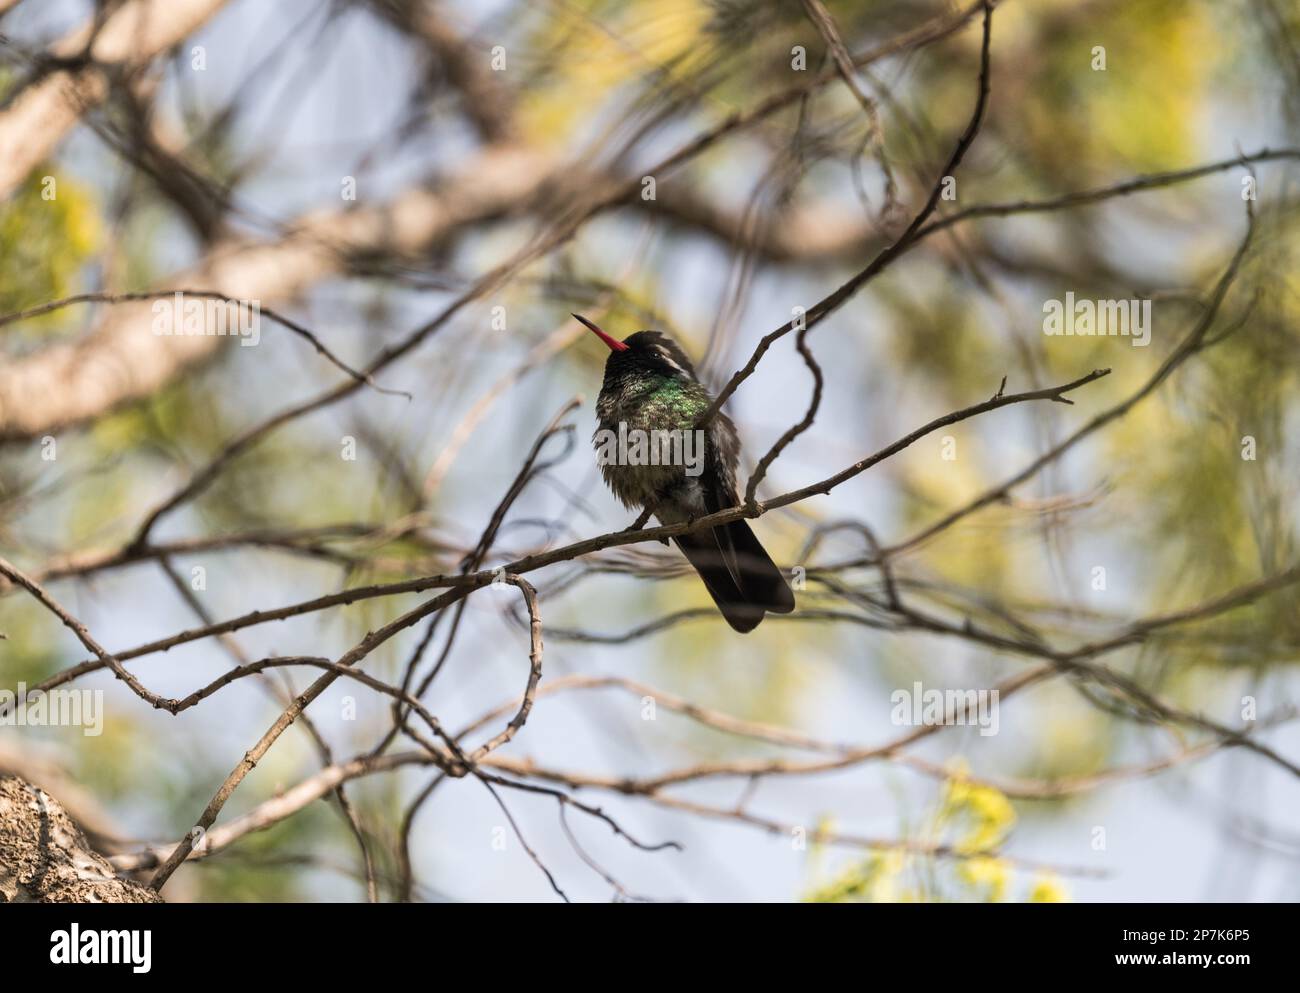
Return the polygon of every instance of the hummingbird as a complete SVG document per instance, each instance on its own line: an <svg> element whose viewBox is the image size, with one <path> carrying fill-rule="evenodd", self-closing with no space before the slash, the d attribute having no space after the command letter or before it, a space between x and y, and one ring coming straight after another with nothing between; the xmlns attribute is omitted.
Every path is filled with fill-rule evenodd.
<svg viewBox="0 0 1300 993"><path fill-rule="evenodd" d="M599 426L593 438L599 453L613 438L634 440L631 457L601 458L601 472L608 487L626 507L649 510L662 525L685 523L739 504L735 475L741 445L733 422L720 411L698 432L695 426L715 399L699 380L687 355L672 338L656 330L641 330L619 341L582 316L573 316L602 340L610 350L596 407ZM672 539L696 571L727 622L737 632L746 633L758 625L766 612L789 613L794 609L794 597L785 579L744 519L677 536ZM635 457L637 438L679 438L677 455L696 449L695 458L648 459Z"/></svg>

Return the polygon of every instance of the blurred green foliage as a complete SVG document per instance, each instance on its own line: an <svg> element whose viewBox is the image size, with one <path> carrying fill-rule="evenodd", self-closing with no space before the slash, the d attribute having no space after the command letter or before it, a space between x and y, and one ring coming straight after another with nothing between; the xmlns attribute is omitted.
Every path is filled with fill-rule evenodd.
<svg viewBox="0 0 1300 993"><path fill-rule="evenodd" d="M1009 799L994 787L971 783L961 762L953 762L951 777L943 783L937 808L917 832L903 832L916 841L951 848L957 857L913 853L897 848L874 852L863 859L854 861L812 886L803 897L806 902L829 903L945 902L1004 902L1016 891L1024 902L1065 902L1069 894L1052 873L1033 873L1027 883L1017 876L1015 866L996 854L1012 833L1017 816ZM810 854L819 862L823 853L816 845ZM834 830L828 823L821 830Z"/></svg>
<svg viewBox="0 0 1300 993"><path fill-rule="evenodd" d="M94 257L102 239L98 204L90 190L53 167L35 169L8 201L0 205L0 313L9 314L65 297L82 290L82 270ZM24 323L18 333L12 325L2 333L38 335L66 321L64 314L52 313Z"/></svg>

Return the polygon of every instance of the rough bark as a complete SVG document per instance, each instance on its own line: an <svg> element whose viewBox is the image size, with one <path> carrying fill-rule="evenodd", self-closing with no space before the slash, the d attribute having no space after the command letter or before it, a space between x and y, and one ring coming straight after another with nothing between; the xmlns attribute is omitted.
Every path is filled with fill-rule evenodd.
<svg viewBox="0 0 1300 993"><path fill-rule="evenodd" d="M138 883L117 877L108 861L92 849L84 835L56 799L44 791L15 776L0 776L0 903L48 902L53 903L130 903L163 902L157 894Z"/></svg>

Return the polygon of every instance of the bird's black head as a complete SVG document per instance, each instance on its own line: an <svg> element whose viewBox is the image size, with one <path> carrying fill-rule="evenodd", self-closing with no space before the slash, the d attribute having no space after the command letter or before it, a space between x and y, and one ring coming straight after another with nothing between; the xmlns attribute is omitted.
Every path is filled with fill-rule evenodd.
<svg viewBox="0 0 1300 993"><path fill-rule="evenodd" d="M680 347L668 336L658 331L650 330L639 331L620 341L609 335L595 324L579 315L573 314L575 318L600 338L610 349L605 371L606 377L617 376L636 371L650 371L671 376L683 376L692 380L697 378L689 359Z"/></svg>

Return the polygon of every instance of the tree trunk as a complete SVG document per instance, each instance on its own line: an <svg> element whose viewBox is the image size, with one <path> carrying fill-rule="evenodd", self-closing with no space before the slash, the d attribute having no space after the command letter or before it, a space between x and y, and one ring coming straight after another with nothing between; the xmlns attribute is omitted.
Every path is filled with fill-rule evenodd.
<svg viewBox="0 0 1300 993"><path fill-rule="evenodd" d="M57 800L38 788L14 776L0 776L0 903L50 902L65 903L124 903L163 902L155 892L130 880L118 878L110 864L90 847L88 841Z"/></svg>

